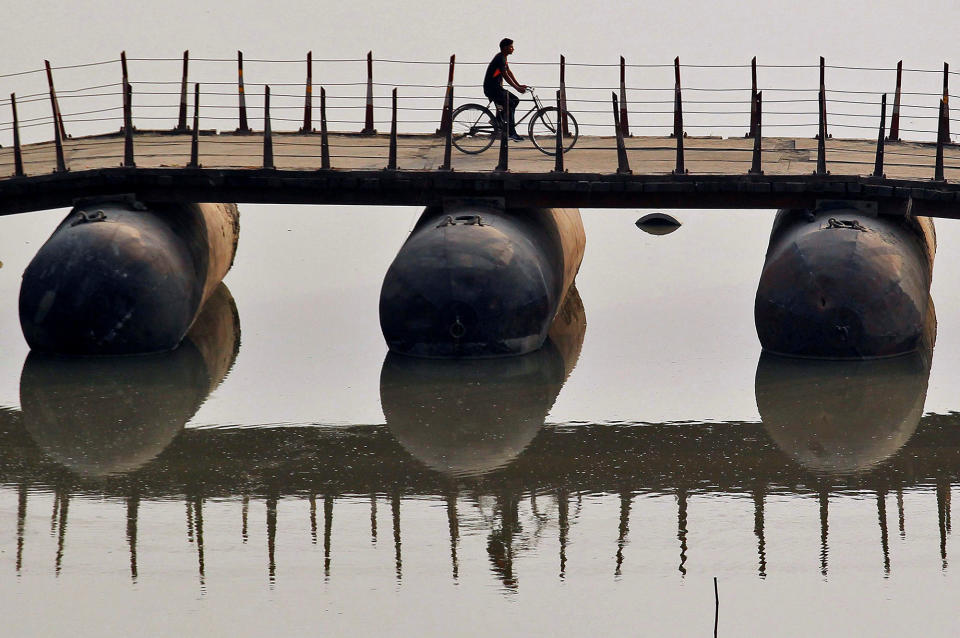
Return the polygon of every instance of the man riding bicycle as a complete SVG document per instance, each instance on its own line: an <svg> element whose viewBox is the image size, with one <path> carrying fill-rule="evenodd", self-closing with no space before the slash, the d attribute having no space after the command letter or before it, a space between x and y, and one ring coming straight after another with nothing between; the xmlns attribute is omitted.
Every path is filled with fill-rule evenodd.
<svg viewBox="0 0 960 638"><path fill-rule="evenodd" d="M509 138L515 141L522 141L523 137L518 134L515 127L515 111L520 99L502 87L504 78L514 88L522 94L526 92L528 87L519 83L508 66L507 57L514 52L513 40L505 37L500 43L500 52L494 56L487 68L483 84L484 95L495 104L499 110L503 108L505 100L509 100Z"/></svg>

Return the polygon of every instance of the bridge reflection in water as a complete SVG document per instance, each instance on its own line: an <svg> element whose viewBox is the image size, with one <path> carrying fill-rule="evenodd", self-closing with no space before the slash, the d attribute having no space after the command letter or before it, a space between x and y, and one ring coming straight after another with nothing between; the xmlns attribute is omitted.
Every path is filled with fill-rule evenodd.
<svg viewBox="0 0 960 638"><path fill-rule="evenodd" d="M675 547L680 575L687 573L694 536L690 514L702 497L729 497L713 507L737 509L736 499L751 499L758 575L768 575L767 540L788 531L782 518L769 525L764 511L771 500L815 498L819 504L820 550L809 559L825 577L829 572L830 504L848 498L876 500L878 529L856 529L858 547L879 541L883 572L891 572L887 503L892 494L900 536L906 536L905 497L936 501L940 561L946 570L951 487L960 472L960 432L957 415L921 417L930 366L929 352L876 362L821 363L760 357L755 390L763 423L544 423L578 356L585 326L582 304L575 295L552 332L550 346L536 355L471 365L386 358L381 375L381 396L387 425L183 429L200 404L229 369L239 344L239 325L229 293L222 291L219 319L208 313L184 351L161 358L128 360L119 372L91 361L85 370L27 358L22 377L22 411L0 408L0 500L16 500L16 517L0 523L16 528L15 572L30 568L23 559L35 502L53 503L49 526L56 540L53 572L64 570L70 507L80 499L101 518L124 506L130 575L136 581L144 555L137 541L152 534L140 517L180 499L185 505L187 541L193 545L201 585L211 562L233 560L220 549L248 542L258 501L265 511L267 579L278 579L276 553L285 517L278 517L280 501L301 503L310 520L300 527L323 551L323 572L329 580L334 557L334 521L355 531L359 509L368 507L370 542L380 542L378 505L390 507L395 580L404 578L402 510L421 518L413 548L441 541L449 547L449 576L461 579L465 554L481 547L465 537L485 536L483 561L508 591L519 587L521 555L531 556L547 534L559 549L555 562L559 578L567 578L567 561L577 552L570 539L580 511L594 500L619 501L619 515L609 515L610 570L617 578L628 570L625 552L637 517L664 515L637 509L658 496L675 498ZM439 535L425 540L423 502L444 507L446 524L431 523ZM211 535L237 525L235 537L215 537L217 552L209 555ZM112 540L101 534L93 551L110 553ZM707 533L719 532L722 522L706 520ZM208 527L212 505L215 527Z"/></svg>

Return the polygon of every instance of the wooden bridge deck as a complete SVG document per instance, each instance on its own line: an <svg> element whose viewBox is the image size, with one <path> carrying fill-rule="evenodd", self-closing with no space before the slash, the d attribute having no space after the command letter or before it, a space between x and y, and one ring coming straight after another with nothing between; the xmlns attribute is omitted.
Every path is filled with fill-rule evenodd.
<svg viewBox="0 0 960 638"><path fill-rule="evenodd" d="M668 137L633 137L625 140L632 175L618 175L615 137L582 137L565 157L566 175L553 172L555 159L538 152L529 140L509 145L509 172L494 172L499 157L497 144L478 156L453 151L452 172L438 170L444 155L444 138L431 135L399 135L396 171L386 171L389 135L329 134L332 170L321 171L321 138L320 134L273 133L274 170L263 169L263 134L206 133L199 137L200 169L185 168L190 156L191 135L140 131L134 135L136 168L123 167L124 139L119 134L66 139L63 144L68 172L57 172L53 141L22 146L26 177L14 177L13 148L0 148L0 215L65 205L80 197L133 192L144 198L207 201L413 205L435 203L444 197L502 196L517 204L596 207L754 208L813 205L817 199L861 199L901 207L912 199L915 213L960 218L960 147L951 144L944 148L945 181L933 182L936 143L887 142L883 178L873 178L876 141L834 138L826 141L827 175L815 175L818 140L807 138L763 138L763 175L749 175L754 140L743 138L689 137L684 140L686 175L675 175L676 141Z"/></svg>

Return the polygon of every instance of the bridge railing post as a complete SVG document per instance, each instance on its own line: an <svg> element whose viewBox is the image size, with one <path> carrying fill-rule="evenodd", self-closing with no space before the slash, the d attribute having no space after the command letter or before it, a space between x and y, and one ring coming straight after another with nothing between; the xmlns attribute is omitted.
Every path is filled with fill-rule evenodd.
<svg viewBox="0 0 960 638"><path fill-rule="evenodd" d="M194 99L193 122L191 137L191 151L190 160L187 166L191 168L199 168L199 146L198 142L199 134L199 109L200 87L200 83L195 83L194 88Z"/></svg>
<svg viewBox="0 0 960 638"><path fill-rule="evenodd" d="M674 130L669 137L674 137L678 135L677 131L679 130L681 135L683 134L682 113L681 75L680 71L679 56L674 59L675 81L674 121Z"/></svg>
<svg viewBox="0 0 960 638"><path fill-rule="evenodd" d="M900 113L901 91L902 69L902 59L897 65L896 83L893 107L889 135L888 139L891 141L899 141L899 127Z"/></svg>
<svg viewBox="0 0 960 638"><path fill-rule="evenodd" d="M452 118L451 123L444 131L445 138L444 149L444 157L443 164L439 167L440 170L451 171L452 169ZM452 115L453 103L453 93L452 90L447 93L447 103L445 107Z"/></svg>
<svg viewBox="0 0 960 638"><path fill-rule="evenodd" d="M938 123L938 131L935 162L935 170L934 181L945 181L944 168L944 145L947 139L947 106L946 101L941 98L940 103Z"/></svg>
<svg viewBox="0 0 960 638"><path fill-rule="evenodd" d="M326 98L325 89L322 85L320 90L321 122L321 169L331 169L326 111Z"/></svg>
<svg viewBox="0 0 960 638"><path fill-rule="evenodd" d="M562 117L562 103L560 91L558 89L556 96L558 107L558 120L556 124L555 137L555 167L553 172L561 173L565 172L563 154L564 156L562 128L560 124L560 117Z"/></svg>
<svg viewBox="0 0 960 638"><path fill-rule="evenodd" d="M124 129L124 158L123 165L126 167L135 167L132 116L132 87L128 82L124 82L124 102L123 107Z"/></svg>
<svg viewBox="0 0 960 638"><path fill-rule="evenodd" d="M312 123L312 50L307 53L306 65L307 64L306 76L305 93L304 112L303 125L299 132L304 134L313 132Z"/></svg>
<svg viewBox="0 0 960 638"><path fill-rule="evenodd" d="M676 167L673 174L686 174L684 158L684 139L685 133L683 129L682 96L680 87L678 82L675 92L675 125L674 136L676 139ZM679 65L676 72L679 74Z"/></svg>
<svg viewBox="0 0 960 638"><path fill-rule="evenodd" d="M187 123L187 85L188 77L189 51L185 50L183 53L182 74L181 78L180 97L178 119L176 130L180 132L185 132L188 130Z"/></svg>
<svg viewBox="0 0 960 638"><path fill-rule="evenodd" d="M367 79L366 92L365 115L365 124L361 133L365 135L371 135L376 134L376 130L374 126L373 84L373 67L372 50L367 55Z"/></svg>
<svg viewBox="0 0 960 638"><path fill-rule="evenodd" d="M272 132L270 110L270 89L269 85L265 85L264 90L264 123L263 146L263 169L275 169L274 161Z"/></svg>
<svg viewBox="0 0 960 638"><path fill-rule="evenodd" d="M388 163L386 170L397 171L397 89L393 87L392 94L392 103L391 126L388 157Z"/></svg>
<svg viewBox="0 0 960 638"><path fill-rule="evenodd" d="M510 116L509 93L505 91L503 93L503 114L499 121L500 137L499 159L495 171L502 172L508 171L508 132Z"/></svg>
<svg viewBox="0 0 960 638"><path fill-rule="evenodd" d="M15 176L20 177L25 175L23 162L18 119L15 93L11 93L10 97L12 110L13 122L14 161L15 167Z"/></svg>
<svg viewBox="0 0 960 638"><path fill-rule="evenodd" d="M238 98L239 120L239 126L235 132L242 134L250 134L252 132L248 124L243 68L243 56L242 51L237 50L238 68Z"/></svg>
<svg viewBox="0 0 960 638"><path fill-rule="evenodd" d="M45 60L45 67L49 90L51 98L55 121L56 125L58 126L60 135L62 139L66 139L68 137L66 133L62 114L59 108L58 100L55 91L51 65L49 60Z"/></svg>
<svg viewBox="0 0 960 638"><path fill-rule="evenodd" d="M943 68L943 96L944 108L946 112L945 127L945 143L950 143L950 130L949 107L949 92L948 88L949 70L949 64L944 61Z"/></svg>
<svg viewBox="0 0 960 638"><path fill-rule="evenodd" d="M62 134L61 127L58 121L57 114L57 108L55 95L51 86L50 95L54 129L54 138L56 158L56 167L55 172L64 172L67 170L66 166L61 134Z"/></svg>
<svg viewBox="0 0 960 638"><path fill-rule="evenodd" d="M612 92L612 100L614 124L616 140L618 163L617 174L631 174L632 172L629 166L628 157L626 153L623 131L622 132L617 96L615 92Z"/></svg>
<svg viewBox="0 0 960 638"><path fill-rule="evenodd" d="M821 84L818 101L819 109L819 120L817 140L818 140L817 155L817 166L815 174L820 175L825 175L829 173L826 169L825 150L825 140L827 136L826 115L825 93Z"/></svg>
<svg viewBox="0 0 960 638"><path fill-rule="evenodd" d="M749 132L747 133L746 137L750 138L756 136L757 120L757 104L756 102L758 93L756 61L756 56L754 56L751 61L751 101L750 124Z"/></svg>
<svg viewBox="0 0 960 638"><path fill-rule="evenodd" d="M455 55L450 56L448 75L448 80L441 117L440 125L436 132L437 135L446 135L447 131L452 128L452 115L453 95L454 85L453 87L455 64Z"/></svg>
<svg viewBox="0 0 960 638"><path fill-rule="evenodd" d="M559 75L560 73L559 88L561 96L561 102L560 109L561 115L560 119L564 137L570 137L567 114L565 78L565 56L561 54L560 59Z"/></svg>
<svg viewBox="0 0 960 638"><path fill-rule="evenodd" d="M885 132L885 120L887 99L887 95L883 93L881 103L881 114L876 151L875 166L872 176L874 177L883 178Z"/></svg>
<svg viewBox="0 0 960 638"><path fill-rule="evenodd" d="M820 106L823 124L822 127L823 129L821 133L825 139L829 137L827 122L826 104L825 85L825 58L821 55L819 63L819 82Z"/></svg>
<svg viewBox="0 0 960 638"><path fill-rule="evenodd" d="M762 164L762 92L757 92L753 99L755 107L755 117L752 126L752 131L754 143L751 169L748 171L750 174L763 175Z"/></svg>
<svg viewBox="0 0 960 638"><path fill-rule="evenodd" d="M120 60L121 64L122 80L121 84L122 90L122 97L124 101L124 105L125 107L127 97L126 92L126 88L129 83L128 69L126 55L125 51L121 51L121 55Z"/></svg>
<svg viewBox="0 0 960 638"><path fill-rule="evenodd" d="M625 82L625 58L620 56L620 129L624 137L630 137L631 135L629 130L627 98Z"/></svg>

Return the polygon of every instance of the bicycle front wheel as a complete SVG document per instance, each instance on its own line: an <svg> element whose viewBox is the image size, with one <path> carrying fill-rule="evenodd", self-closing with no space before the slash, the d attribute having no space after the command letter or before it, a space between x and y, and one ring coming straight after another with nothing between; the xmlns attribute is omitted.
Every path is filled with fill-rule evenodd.
<svg viewBox="0 0 960 638"><path fill-rule="evenodd" d="M452 142L455 147L462 152L470 154L478 154L490 147L498 136L499 130L498 122L490 110L478 104L471 103L460 106L452 114Z"/></svg>
<svg viewBox="0 0 960 638"><path fill-rule="evenodd" d="M556 141L557 129L560 124L559 119L559 109L555 107L546 107L539 110L530 121L529 128L529 136L537 149L546 154L552 156L556 155ZM565 153L573 147L578 138L578 125L573 115L568 111L566 113L569 136L563 137L563 152Z"/></svg>

